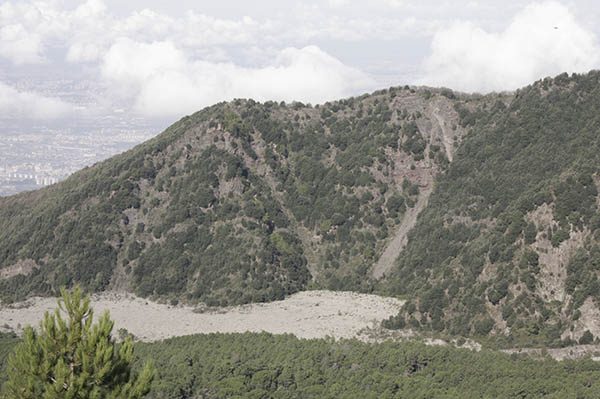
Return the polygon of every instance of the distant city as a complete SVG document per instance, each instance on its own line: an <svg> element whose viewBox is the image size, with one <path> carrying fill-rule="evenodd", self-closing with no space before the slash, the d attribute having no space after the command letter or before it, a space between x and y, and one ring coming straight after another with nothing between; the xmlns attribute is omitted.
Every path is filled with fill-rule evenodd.
<svg viewBox="0 0 600 399"><path fill-rule="evenodd" d="M42 129L21 134L15 133L7 133L4 129L0 129L0 196L5 196L35 189L59 182L78 170L129 149L154 135L158 132L145 127L132 127L128 129L118 128L107 128L78 133L65 130Z"/></svg>
<svg viewBox="0 0 600 399"><path fill-rule="evenodd" d="M7 196L39 188L62 181L74 172L127 150L161 132L169 124L166 122L148 121L121 107L98 105L99 89L93 83L67 80L43 81L28 80L16 82L16 86L23 90L37 88L37 92L45 95L59 98L77 106L76 116L58 121L36 121L7 118L0 118L0 196Z"/></svg>

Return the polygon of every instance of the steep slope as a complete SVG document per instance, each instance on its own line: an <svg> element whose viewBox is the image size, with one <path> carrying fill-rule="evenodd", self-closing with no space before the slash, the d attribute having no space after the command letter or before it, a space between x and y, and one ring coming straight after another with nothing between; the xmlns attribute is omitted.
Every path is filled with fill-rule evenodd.
<svg viewBox="0 0 600 399"><path fill-rule="evenodd" d="M553 79L545 79L516 92L514 97L502 96L493 103L488 102L470 110L457 105L462 125L469 130L446 173L439 176L427 207L409 236L408 244L398 259L391 279L386 283L389 293L413 295L401 314L385 323L389 327L405 327L443 331L457 335L492 334L507 345L541 343L549 345L566 345L577 339L589 342L600 335L599 315L600 287L598 276L600 269L600 220L598 190L600 159L600 73L592 72L586 75L561 75Z"/></svg>
<svg viewBox="0 0 600 399"><path fill-rule="evenodd" d="M385 323L387 327L441 331L453 335L493 335L501 345L567 345L576 341L587 343L600 337L600 198L600 72L544 79L515 93L467 96L440 89L402 87L316 106L240 100L215 105L182 119L156 138L128 152L77 173L64 182L41 190L0 199L0 295L5 302L36 294L54 294L59 286L78 282L93 291L112 289L221 305L273 300L306 288L386 292L411 298L400 313Z"/></svg>
<svg viewBox="0 0 600 399"><path fill-rule="evenodd" d="M449 91L403 87L317 106L241 100L215 105L183 119L152 140L118 156L77 173L64 182L45 189L0 200L0 294L5 302L33 294L53 294L59 286L78 282L94 292L109 289L129 290L143 296L156 295L203 301L212 306L278 299L311 285L324 288L372 291L371 269L387 245L389 237L422 192L430 191L434 177L446 168L464 131L457 123L456 103L466 102Z"/></svg>
<svg viewBox="0 0 600 399"><path fill-rule="evenodd" d="M450 102L433 100L427 104L429 118L427 126L422 126L423 130L428 131L431 149L436 150L441 146L448 161L452 161L454 152L462 133L458 136L455 131L458 124L458 115L455 111L456 104L463 101ZM408 209L400 224L392 234L386 245L385 249L374 266L372 272L374 278L380 279L391 269L396 258L406 245L408 234L416 223L417 217L426 205L433 188L433 181L426 180L420 184L421 188L414 206ZM447 90L442 90L438 93L449 99L457 100L455 94ZM425 98L430 99L433 93L426 88L423 92ZM436 175L432 174L428 176L432 178Z"/></svg>
<svg viewBox="0 0 600 399"><path fill-rule="evenodd" d="M393 266L395 260L405 247L408 241L408 234L416 224L417 218L420 213L425 207L432 191L431 187L427 187L425 190L421 190L417 201L414 207L408 209L399 227L394 233L392 237L387 244L385 249L373 267L373 277L378 279L383 277Z"/></svg>

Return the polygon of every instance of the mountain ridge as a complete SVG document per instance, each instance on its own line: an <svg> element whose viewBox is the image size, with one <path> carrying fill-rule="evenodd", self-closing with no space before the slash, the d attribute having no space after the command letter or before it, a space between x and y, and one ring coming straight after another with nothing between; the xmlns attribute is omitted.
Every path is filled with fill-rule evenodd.
<svg viewBox="0 0 600 399"><path fill-rule="evenodd" d="M114 288L143 295L203 302L213 306L275 300L301 290L316 288L384 293L409 299L399 314L383 323L387 328L408 328L458 336L489 336L505 347L538 345L557 346L595 341L600 335L597 319L600 297L600 202L598 198L600 138L600 72L543 79L512 93L466 95L446 89L397 87L317 106L240 100L215 105L183 118L154 139L86 170L53 187L0 200L0 264L2 300L9 301L33 294L51 295L60 285L80 283L93 292ZM418 214L403 246L403 223ZM432 190L421 213L413 208Z"/></svg>
<svg viewBox="0 0 600 399"><path fill-rule="evenodd" d="M388 233L416 201L420 186L431 186L434 175L447 167L443 131L431 112L447 112L449 121L459 119L450 99L433 90L403 87L316 106L242 100L218 104L181 119L157 137L129 151L80 172L64 182L50 188L0 200L3 223L1 237L10 249L0 253L4 299L13 301L24 293L51 294L61 284L83 283L91 291L113 288L133 291L142 295L168 295L220 305L277 299L310 286L371 292L376 282L363 278L383 248ZM454 136L459 140L463 132L459 127Z"/></svg>

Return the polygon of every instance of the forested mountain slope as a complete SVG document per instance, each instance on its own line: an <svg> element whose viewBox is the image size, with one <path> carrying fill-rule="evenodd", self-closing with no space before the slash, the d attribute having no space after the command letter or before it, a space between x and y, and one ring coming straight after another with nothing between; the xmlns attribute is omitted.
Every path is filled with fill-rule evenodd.
<svg viewBox="0 0 600 399"><path fill-rule="evenodd" d="M417 203L421 192L429 193L435 176L447 168L465 129L458 124L457 102L473 108L481 99L455 95L451 91L403 87L316 106L244 100L218 104L180 120L159 136L127 152L79 172L63 182L41 190L0 199L0 294L6 302L32 294L53 295L59 286L80 283L88 290L122 289L142 295L168 296L203 301L212 306L279 299L310 285L333 289L373 291L372 268L402 221L406 211Z"/></svg>
<svg viewBox="0 0 600 399"><path fill-rule="evenodd" d="M600 73L592 72L586 75L561 75L553 79L545 79L518 91L508 106L502 100L474 112L461 110L461 123L468 131L447 172L439 176L427 207L409 236L409 243L397 260L393 275L385 284L390 294L407 294L413 297L400 315L386 323L388 327L409 327L444 331L454 335L495 334L510 344L544 343L548 345L568 344L574 340L590 342L600 334L599 308L600 292L600 220L598 191L600 160Z"/></svg>
<svg viewBox="0 0 600 399"><path fill-rule="evenodd" d="M174 297L220 305L273 300L310 287L387 293L411 298L399 314L384 324L388 327L439 331L454 335L489 335L508 345L587 343L600 336L600 242L600 220L598 192L600 157L600 72L544 79L514 93L469 96L442 89L400 87L317 106L241 100L218 104L182 119L151 141L78 173L62 183L38 191L0 199L0 292L5 302L33 294L53 294L60 285L78 282L90 290L122 289L146 296ZM424 206L404 245L403 238L416 213L407 211L417 204Z"/></svg>

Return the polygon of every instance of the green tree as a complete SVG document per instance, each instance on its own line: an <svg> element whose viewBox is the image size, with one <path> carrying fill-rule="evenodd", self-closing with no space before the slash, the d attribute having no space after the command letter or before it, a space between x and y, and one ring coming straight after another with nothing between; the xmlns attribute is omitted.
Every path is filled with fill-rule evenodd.
<svg viewBox="0 0 600 399"><path fill-rule="evenodd" d="M9 358L8 373L9 377L3 389L7 398L31 399L86 398L94 399L107 398L140 398L148 392L155 373L148 363L139 376L132 375L130 364L133 353L133 343L128 339L119 346L110 335L114 325L107 310L96 324L92 324L93 315L89 295L83 296L81 290L78 286L71 292L61 288L62 298L58 300L58 307L54 314L46 313L39 327L39 333L29 326L25 330L22 343L18 345L14 354ZM63 319L61 312L66 313L67 318Z"/></svg>

